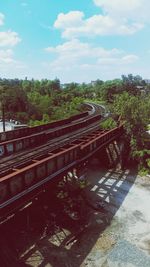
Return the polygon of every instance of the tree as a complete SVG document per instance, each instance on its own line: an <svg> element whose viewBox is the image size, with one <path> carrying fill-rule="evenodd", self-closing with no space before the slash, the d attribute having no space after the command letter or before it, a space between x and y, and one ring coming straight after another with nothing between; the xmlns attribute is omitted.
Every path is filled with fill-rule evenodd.
<svg viewBox="0 0 150 267"><path fill-rule="evenodd" d="M11 81L11 87L7 82L6 85L0 86L0 90L1 100L3 104L3 106L5 110L6 118L9 119L18 119L17 117L17 113L20 112L27 112L28 101L26 93L23 91L17 83L15 80L13 84Z"/></svg>
<svg viewBox="0 0 150 267"><path fill-rule="evenodd" d="M120 79L116 79L114 80L106 81L106 82L102 84L100 89L101 91L101 96L103 100L109 103L112 103L114 99L116 94L122 93L123 89L122 85L122 81Z"/></svg>
<svg viewBox="0 0 150 267"><path fill-rule="evenodd" d="M140 75L137 75L135 76L131 74L126 75L128 76L122 75L122 78L123 86L124 90L125 90L129 93L134 95L138 95L139 93L139 89L138 91L137 86L145 86L146 84L145 82Z"/></svg>
<svg viewBox="0 0 150 267"><path fill-rule="evenodd" d="M126 137L129 142L131 151L131 154L133 157L137 155L142 155L141 151L146 149L144 139L147 128L147 126L149 122L150 113L149 102L149 97L145 98L144 96L143 98L138 96L130 95L126 92L125 92L118 96L117 95L113 105L113 112L119 115L121 115L121 117L125 124L125 127L127 135Z"/></svg>

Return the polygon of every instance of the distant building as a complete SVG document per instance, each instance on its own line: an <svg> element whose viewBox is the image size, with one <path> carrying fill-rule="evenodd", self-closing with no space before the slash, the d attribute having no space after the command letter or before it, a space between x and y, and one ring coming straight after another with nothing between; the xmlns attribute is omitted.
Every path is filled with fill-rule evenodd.
<svg viewBox="0 0 150 267"><path fill-rule="evenodd" d="M145 86L136 86L136 88L140 90L144 90Z"/></svg>
<svg viewBox="0 0 150 267"><path fill-rule="evenodd" d="M29 127L25 124L18 124L18 122L14 121L10 120L12 121L5 121L5 131L16 130L14 129L23 128ZM3 123L1 119L0 122L0 132L3 132Z"/></svg>
<svg viewBox="0 0 150 267"><path fill-rule="evenodd" d="M94 86L96 85L97 81L98 80L94 81L91 81L91 85Z"/></svg>
<svg viewBox="0 0 150 267"><path fill-rule="evenodd" d="M146 93L146 88L143 86L136 86L136 87L141 95L145 95Z"/></svg>
<svg viewBox="0 0 150 267"><path fill-rule="evenodd" d="M146 84L150 84L150 79L144 79L144 80Z"/></svg>

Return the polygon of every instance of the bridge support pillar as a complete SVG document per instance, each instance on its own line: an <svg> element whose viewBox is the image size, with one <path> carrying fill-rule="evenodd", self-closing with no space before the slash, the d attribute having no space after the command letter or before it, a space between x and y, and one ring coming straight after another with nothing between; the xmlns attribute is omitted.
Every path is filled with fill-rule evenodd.
<svg viewBox="0 0 150 267"><path fill-rule="evenodd" d="M99 161L101 165L107 168L110 167L110 164L112 160L110 155L107 150L106 147L101 149L95 154L96 157Z"/></svg>
<svg viewBox="0 0 150 267"><path fill-rule="evenodd" d="M112 162L112 166L117 168L122 169L124 164L123 163L124 146L124 141L120 139L113 141L109 146L109 155L110 153L112 160L113 158Z"/></svg>
<svg viewBox="0 0 150 267"><path fill-rule="evenodd" d="M114 141L110 143L105 147L104 148L99 150L96 154L96 158L98 158L102 166L106 167L107 168L114 168L122 169L124 164L123 158L124 146L124 142L121 140Z"/></svg>
<svg viewBox="0 0 150 267"><path fill-rule="evenodd" d="M79 164L74 168L67 173L67 175L65 175L66 179L66 181L69 180L71 180L73 184L80 188L82 188L86 187L87 183L87 175L88 161L84 161L86 162L83 162Z"/></svg>
<svg viewBox="0 0 150 267"><path fill-rule="evenodd" d="M118 149L119 147L119 153L120 151L119 156L119 157L121 168L124 168L125 165L127 160L126 156L127 156L125 144L125 141L121 138L120 138L117 143Z"/></svg>

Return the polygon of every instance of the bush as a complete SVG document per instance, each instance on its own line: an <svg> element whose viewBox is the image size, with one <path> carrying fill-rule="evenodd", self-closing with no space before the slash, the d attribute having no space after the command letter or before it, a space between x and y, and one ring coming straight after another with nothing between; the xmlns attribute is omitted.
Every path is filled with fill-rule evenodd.
<svg viewBox="0 0 150 267"><path fill-rule="evenodd" d="M104 121L100 123L100 127L103 129L107 129L105 130L109 129L112 129L116 127L117 127L117 123L114 119L110 118L109 118Z"/></svg>

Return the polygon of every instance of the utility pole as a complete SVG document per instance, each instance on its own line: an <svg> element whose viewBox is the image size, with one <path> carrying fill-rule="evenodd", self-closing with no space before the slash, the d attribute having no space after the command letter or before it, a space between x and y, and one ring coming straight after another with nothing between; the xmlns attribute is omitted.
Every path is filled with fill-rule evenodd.
<svg viewBox="0 0 150 267"><path fill-rule="evenodd" d="M5 132L5 110L3 102L2 105L2 120L3 128L3 132Z"/></svg>
<svg viewBox="0 0 150 267"><path fill-rule="evenodd" d="M5 96L4 87L2 86L0 86L0 107L2 118L3 131L4 133L6 129L5 128Z"/></svg>

